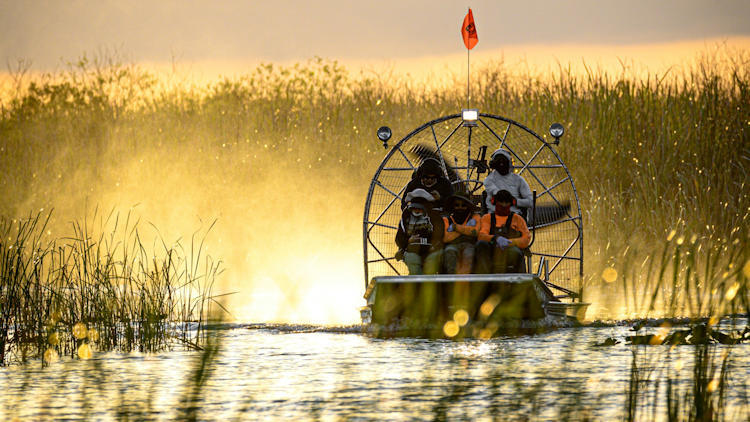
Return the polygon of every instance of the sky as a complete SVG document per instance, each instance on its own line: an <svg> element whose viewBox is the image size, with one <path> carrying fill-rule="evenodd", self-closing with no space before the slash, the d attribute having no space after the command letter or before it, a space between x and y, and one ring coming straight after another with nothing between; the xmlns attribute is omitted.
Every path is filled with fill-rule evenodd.
<svg viewBox="0 0 750 422"><path fill-rule="evenodd" d="M630 45L663 44L744 37L750 38L750 1L654 0L486 1L459 2L389 0L373 1L214 1L74 0L70 1L0 0L0 59L3 65L25 59L37 70L52 70L83 55L115 50L131 62L294 62L317 56L329 59L359 61L400 60L465 53L459 33L461 23L468 6L472 6L480 41L472 53L537 46L547 47L581 45L603 48L622 48Z"/></svg>

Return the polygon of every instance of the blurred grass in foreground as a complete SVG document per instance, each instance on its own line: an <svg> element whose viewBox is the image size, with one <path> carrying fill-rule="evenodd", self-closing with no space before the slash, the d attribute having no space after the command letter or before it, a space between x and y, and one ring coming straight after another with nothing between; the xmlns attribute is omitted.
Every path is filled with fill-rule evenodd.
<svg viewBox="0 0 750 422"><path fill-rule="evenodd" d="M175 371L171 357L159 357L160 364L148 363L148 367L158 372L169 370L171 376L158 377L123 371L121 357L100 357L84 362L60 362L36 372L25 371L18 375L32 379L14 382L13 389L26 388L30 396L39 398L39 408L28 408L35 401L0 395L0 405L10 416L78 418L93 414L119 420L175 418L186 420L292 418L296 420L343 419L492 420L634 420L710 421L745 420L750 416L750 403L747 399L746 358L723 345L671 347L667 345L598 347L581 341L581 329L557 332L537 341L553 341L560 352L537 354L521 347L525 340L511 337L489 340L470 339L460 342L409 339L372 342L362 349L342 356L341 344L331 339L330 348L314 362L302 360L299 365L280 364L274 378L268 363L236 360L238 337L253 336L251 355L278 361L279 355L270 358L264 350L275 347L265 342L278 342L278 333L239 333L245 328L208 326L207 343L203 352L173 357L188 364ZM407 346L416 359L406 363L402 357L378 355L384 350L402 350ZM393 367L373 376L371 370L392 357ZM281 346L288 363L299 349ZM43 372L56 382L35 383L33 378ZM287 378L310 380L308 385L286 385ZM402 378L395 376L405 364L412 368ZM335 374L321 379L321 373L329 374L333 364ZM149 359L143 356L129 356L127 360ZM288 332L285 337L310 335ZM313 356L321 351L307 350ZM424 353L433 357L425 361Z"/></svg>

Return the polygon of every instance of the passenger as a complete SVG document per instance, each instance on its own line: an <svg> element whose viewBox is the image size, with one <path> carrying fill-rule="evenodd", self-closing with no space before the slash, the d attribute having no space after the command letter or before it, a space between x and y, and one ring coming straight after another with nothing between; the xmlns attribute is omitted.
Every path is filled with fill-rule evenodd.
<svg viewBox="0 0 750 422"><path fill-rule="evenodd" d="M413 175L412 179L407 185L402 196L401 209L405 209L407 201L406 196L416 189L423 189L431 194L435 199L433 207L436 211L440 212L444 209L446 201L450 198L453 193L453 188L450 182L445 175L443 168L438 160L433 158L426 158Z"/></svg>
<svg viewBox="0 0 750 422"><path fill-rule="evenodd" d="M407 266L410 275L429 274L437 274L440 268L442 255L444 228L443 219L433 209L432 205L435 199L432 195L419 187L406 195L407 208L403 212L396 236L396 243L399 248L396 258L403 259Z"/></svg>
<svg viewBox="0 0 750 422"><path fill-rule="evenodd" d="M444 262L446 273L451 274L470 274L472 270L475 248L480 227L480 216L475 212L476 206L465 193L460 192L453 195L448 202L449 217L442 217L446 228L443 240L445 244L444 251Z"/></svg>
<svg viewBox="0 0 750 422"><path fill-rule="evenodd" d="M524 219L511 210L514 199L508 190L500 190L492 197L492 202L495 208L495 212L491 214L486 214L482 216L478 243L476 252L477 256L476 273L521 273L526 272L523 251L530 245L530 234Z"/></svg>
<svg viewBox="0 0 750 422"><path fill-rule="evenodd" d="M533 199L529 185L522 176L515 174L512 170L512 159L511 155L507 150L500 148L492 154L489 165L493 170L484 180L484 185L486 193L485 204L490 215L496 210L491 200L496 193L501 190L505 190L512 194L516 201L511 207L511 211L522 216L524 219L528 219L527 212L532 206Z"/></svg>

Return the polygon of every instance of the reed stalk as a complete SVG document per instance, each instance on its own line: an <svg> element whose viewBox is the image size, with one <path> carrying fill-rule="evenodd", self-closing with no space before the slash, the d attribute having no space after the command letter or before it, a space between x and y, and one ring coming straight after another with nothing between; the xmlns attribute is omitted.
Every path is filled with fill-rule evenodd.
<svg viewBox="0 0 750 422"><path fill-rule="evenodd" d="M221 262L201 256L206 233L198 239L194 234L189 252L178 243L170 246L161 241L162 250L148 250L143 243L137 221L133 223L129 214L122 223L118 216L110 214L102 223L102 227L95 230L88 220L73 223L72 238L48 239L45 234L50 214L40 214L14 221L0 218L0 328L0 365L40 356L46 362L62 355L86 357L92 349L151 352L172 348L176 345L200 349L205 337L205 316L215 308L217 303L212 295L214 282L221 271ZM111 231L105 230L112 220Z"/></svg>

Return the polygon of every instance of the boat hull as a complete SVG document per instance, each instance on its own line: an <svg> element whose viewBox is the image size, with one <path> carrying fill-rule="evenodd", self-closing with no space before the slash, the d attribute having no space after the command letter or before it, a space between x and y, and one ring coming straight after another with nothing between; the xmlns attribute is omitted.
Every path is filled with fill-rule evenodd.
<svg viewBox="0 0 750 422"><path fill-rule="evenodd" d="M457 318L461 326L472 327L473 331L478 332L489 327L493 333L501 332L502 328L527 326L532 327L548 326L555 322L571 322L583 318L587 304L563 302L558 301L539 277L533 274L516 274L386 276L373 278L365 294L369 306L363 313L363 322L368 323L379 331L412 331L416 329L442 329L445 323Z"/></svg>

